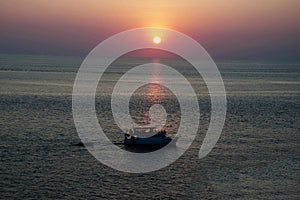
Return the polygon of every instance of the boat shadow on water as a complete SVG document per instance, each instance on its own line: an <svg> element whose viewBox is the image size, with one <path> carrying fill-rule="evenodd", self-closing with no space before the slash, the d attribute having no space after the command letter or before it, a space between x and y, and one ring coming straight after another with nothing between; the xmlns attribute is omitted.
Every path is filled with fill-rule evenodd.
<svg viewBox="0 0 300 200"><path fill-rule="evenodd" d="M161 145L124 145L120 148L123 149L124 149L124 150L136 153L146 153L155 151L160 149L166 146L168 144L165 144Z"/></svg>

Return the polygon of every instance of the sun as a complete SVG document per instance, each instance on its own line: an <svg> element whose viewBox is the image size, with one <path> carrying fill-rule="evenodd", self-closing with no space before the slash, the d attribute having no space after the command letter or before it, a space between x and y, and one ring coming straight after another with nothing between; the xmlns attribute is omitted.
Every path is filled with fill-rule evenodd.
<svg viewBox="0 0 300 200"><path fill-rule="evenodd" d="M153 41L155 44L159 44L161 42L161 38L159 36L155 36L153 39Z"/></svg>

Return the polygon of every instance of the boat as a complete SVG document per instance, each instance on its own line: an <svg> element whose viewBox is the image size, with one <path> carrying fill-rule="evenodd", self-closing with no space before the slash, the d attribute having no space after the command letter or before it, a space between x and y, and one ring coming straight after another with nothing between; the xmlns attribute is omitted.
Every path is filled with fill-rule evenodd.
<svg viewBox="0 0 300 200"><path fill-rule="evenodd" d="M172 141L172 138L168 136L165 130L159 130L158 131L156 127L144 126L142 127L135 127L131 128L128 132L124 134L125 137L123 143L126 146L164 146L168 144Z"/></svg>

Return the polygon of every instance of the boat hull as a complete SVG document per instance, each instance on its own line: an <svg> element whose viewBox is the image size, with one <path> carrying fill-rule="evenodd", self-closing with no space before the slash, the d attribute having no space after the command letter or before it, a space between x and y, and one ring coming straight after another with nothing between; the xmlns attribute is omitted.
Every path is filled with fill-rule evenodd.
<svg viewBox="0 0 300 200"><path fill-rule="evenodd" d="M167 137L165 138L145 138L129 139L125 139L124 141L124 145L129 146L164 146L170 143L172 140L172 139Z"/></svg>

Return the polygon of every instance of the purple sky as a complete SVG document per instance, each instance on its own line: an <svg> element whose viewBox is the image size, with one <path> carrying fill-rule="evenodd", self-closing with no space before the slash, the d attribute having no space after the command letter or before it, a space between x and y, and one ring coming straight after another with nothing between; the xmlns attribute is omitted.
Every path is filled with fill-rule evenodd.
<svg viewBox="0 0 300 200"><path fill-rule="evenodd" d="M299 25L300 17L299 11L300 1L294 0L255 0L251 1L231 0L225 1L209 0L196 0L176 1L166 0L140 1L136 0L102 1L88 0L84 1L74 0L64 0L58 1L42 0L38 1L26 0L20 1L12 0L0 2L0 53L20 53L66 55L85 55L100 42L111 35L132 28L151 26L165 27L180 31L196 39L216 59L299 59L300 45L299 35L300 31Z"/></svg>

